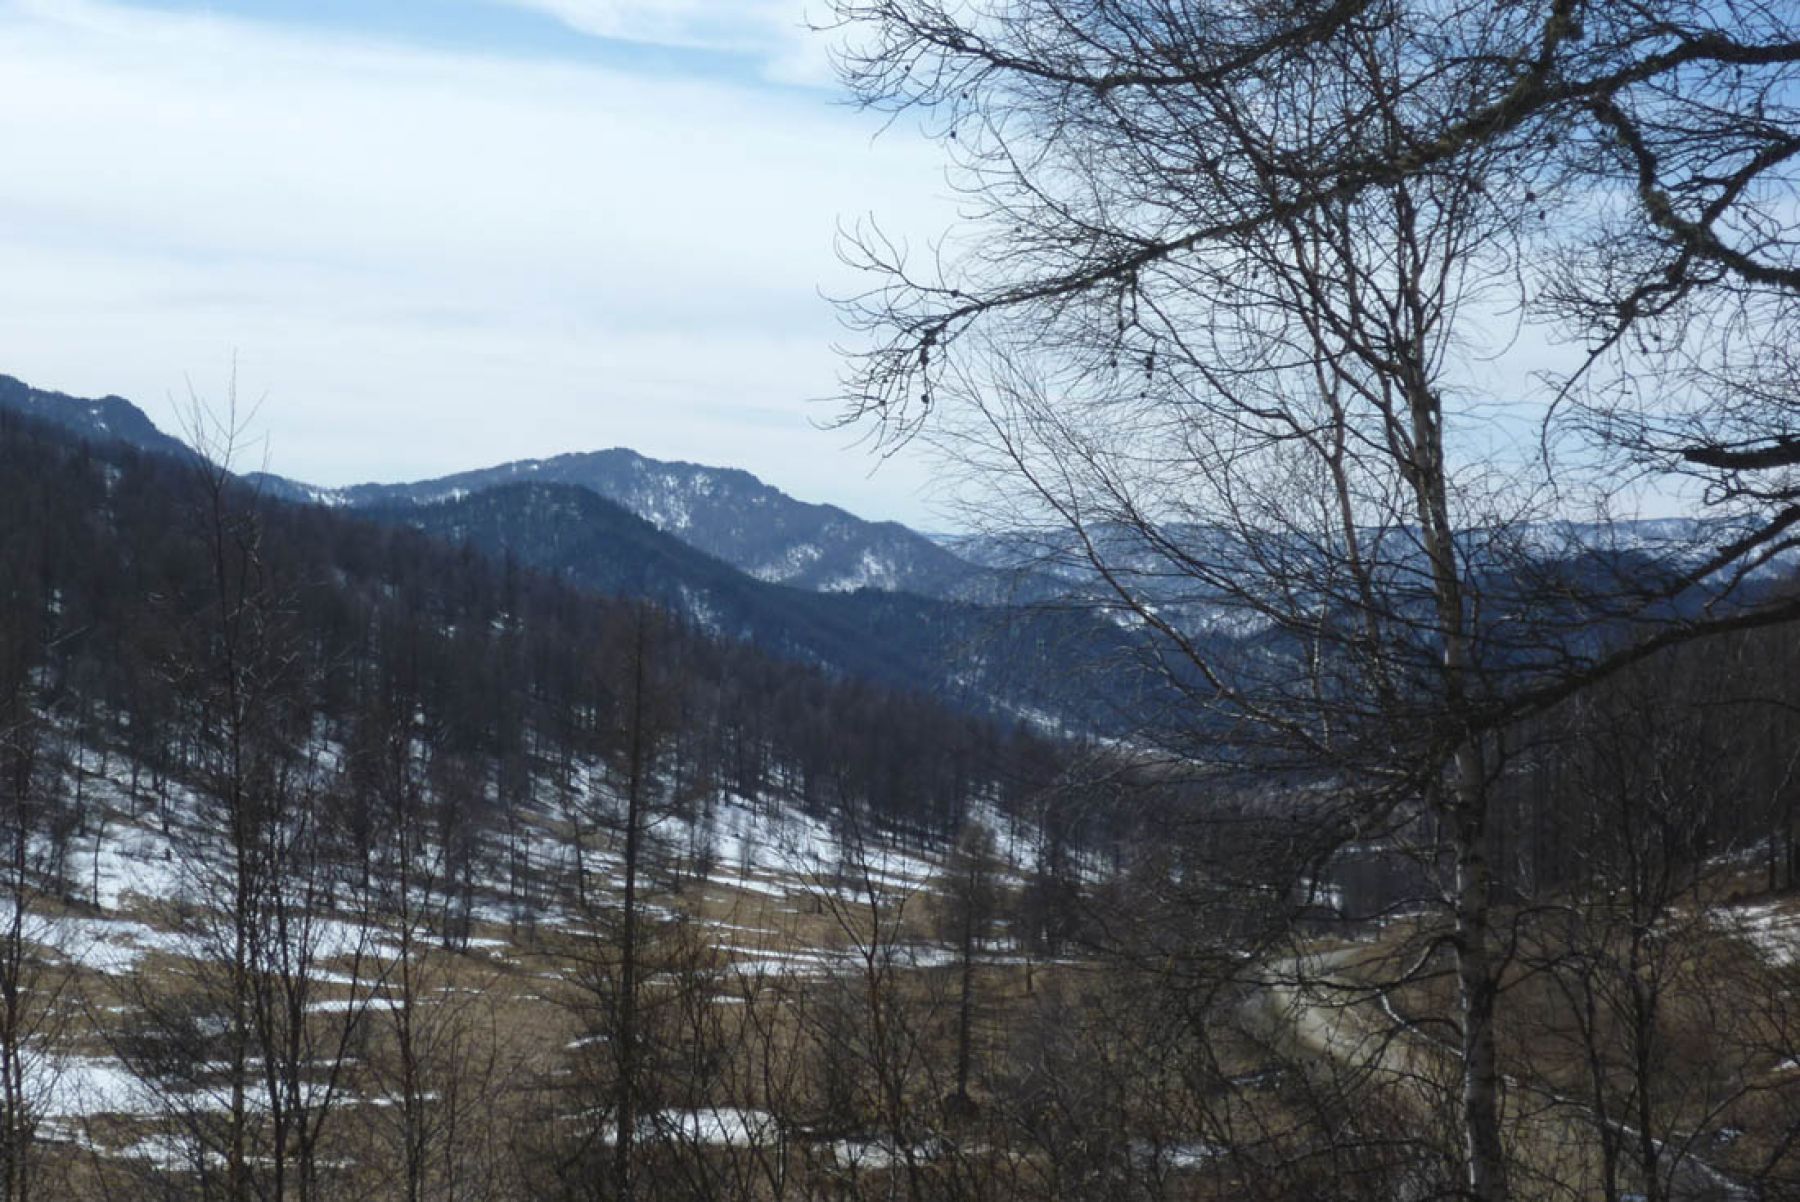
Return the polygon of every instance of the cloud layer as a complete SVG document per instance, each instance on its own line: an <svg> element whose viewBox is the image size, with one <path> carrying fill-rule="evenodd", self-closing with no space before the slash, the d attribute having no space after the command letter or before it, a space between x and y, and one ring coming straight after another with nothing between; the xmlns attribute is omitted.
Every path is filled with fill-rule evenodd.
<svg viewBox="0 0 1800 1202"><path fill-rule="evenodd" d="M772 77L802 82L822 82L829 77L829 62L824 43L811 32L807 6L796 0L494 0L499 3L548 15L582 33L609 39L728 52L752 57L763 63Z"/></svg>

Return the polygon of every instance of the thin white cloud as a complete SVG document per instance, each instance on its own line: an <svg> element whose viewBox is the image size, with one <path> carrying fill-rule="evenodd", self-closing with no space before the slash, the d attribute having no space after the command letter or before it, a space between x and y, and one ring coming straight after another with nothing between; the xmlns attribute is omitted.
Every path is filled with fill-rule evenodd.
<svg viewBox="0 0 1800 1202"><path fill-rule="evenodd" d="M826 43L811 29L808 6L800 0L494 0L503 5L543 13L580 32L597 37L655 45L729 52L756 58L772 78L820 84L831 78Z"/></svg>
<svg viewBox="0 0 1800 1202"><path fill-rule="evenodd" d="M874 141L856 116L807 93L424 50L203 17L154 14L87 2L0 4L0 156L0 370L64 391L126 393L154 403L190 376L216 394L235 350L247 389L271 397L263 412L278 470L328 483L429 474L525 455L625 444L652 454L742 465L796 492L884 515L919 517L920 471L892 464L870 480L868 458L810 424L829 412L806 401L833 391L835 318L818 293L849 287L831 249L836 220L872 208L941 225L935 159L895 138Z"/></svg>

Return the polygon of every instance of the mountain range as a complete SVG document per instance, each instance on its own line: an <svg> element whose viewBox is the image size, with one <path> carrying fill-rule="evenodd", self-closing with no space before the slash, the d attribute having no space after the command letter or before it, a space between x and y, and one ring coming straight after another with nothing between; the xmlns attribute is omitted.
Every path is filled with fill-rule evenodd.
<svg viewBox="0 0 1800 1202"><path fill-rule="evenodd" d="M367 483L331 489L259 471L244 477L269 495L290 501L391 512L402 507L454 501L510 484L566 485L586 490L640 517L656 529L758 580L819 592L846 592L867 588L954 600L993 601L1003 594L1009 574L969 562L928 537L899 523L867 521L833 505L802 502L740 469L650 459L624 447L507 463L410 483ZM12 377L0 376L0 408L26 413L91 438L113 439L159 453L188 453L186 444L160 431L141 409L117 395L92 401L34 388Z"/></svg>
<svg viewBox="0 0 1800 1202"><path fill-rule="evenodd" d="M1009 590L1015 574L970 563L897 522L868 522L834 506L803 503L740 470L655 461L623 448L508 464L415 483L323 488L266 473L249 473L243 480L276 501L323 506L385 524L399 524L600 593L654 600L710 633L845 676L916 690L967 709L1087 726L1108 726L1132 700L1120 674L1079 671L1084 662L1101 668L1129 651L1123 631L1103 617L1076 609L990 604ZM91 401L39 390L0 376L0 407L50 422L89 440L125 443L156 454L192 455L186 445L162 432L137 407L117 396Z"/></svg>
<svg viewBox="0 0 1800 1202"><path fill-rule="evenodd" d="M979 568L901 523L866 521L836 506L801 502L743 470L651 459L623 447L604 450L519 461L417 482L394 484L369 483L330 490L271 476L258 477L266 490L290 499L359 508L451 502L508 485L564 485L586 490L635 514L658 529L756 579L819 592L844 592L868 588L971 601L993 594L996 574Z"/></svg>
<svg viewBox="0 0 1800 1202"><path fill-rule="evenodd" d="M972 711L1023 716L1086 729L1124 728L1156 697L1155 675L1111 670L1144 648L1130 619L1105 606L1102 584L1068 533L968 536L939 542L897 523L866 521L837 507L801 502L742 470L656 460L616 448L512 463L422 481L324 488L261 472L244 477L268 499L328 508L396 525L608 595L651 599L709 633L841 675L920 691ZM1592 652L1633 612L1630 595L1672 579L1671 570L1722 533L1685 519L1671 522L1588 526L1566 522L1466 534L1465 559L1493 617L1482 633L1494 665L1529 673L1545 657ZM1309 540L1259 534L1257 546L1221 529L1171 525L1150 542L1178 545L1195 570L1172 571L1166 553L1145 545L1144 531L1100 527L1090 532L1115 572L1189 639L1286 658L1295 638L1239 589L1233 565L1242 560L1252 580L1257 557L1273 555L1292 566L1288 583L1325 610L1334 604L1331 564ZM119 441L163 456L193 454L123 398L75 399L0 376L0 408L44 420L92 440ZM1405 614L1426 604L1416 540L1399 527L1371 540L1396 600L1396 635L1410 644ZM1690 590L1659 604L1656 612L1679 619L1717 599L1709 590ZM1403 651L1424 661L1436 654L1428 639Z"/></svg>

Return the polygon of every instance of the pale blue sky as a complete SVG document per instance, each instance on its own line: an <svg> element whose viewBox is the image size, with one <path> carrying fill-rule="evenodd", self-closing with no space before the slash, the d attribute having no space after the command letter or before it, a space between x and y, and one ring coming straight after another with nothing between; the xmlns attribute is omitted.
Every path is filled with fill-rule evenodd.
<svg viewBox="0 0 1800 1202"><path fill-rule="evenodd" d="M924 464L902 458L881 467L844 432L818 432L836 376L836 316L819 295L853 286L832 252L836 225L873 213L921 247L951 220L938 154L920 139L843 106L828 75L825 39L806 30L807 0L164 0L0 0L0 371L61 391L130 395L166 426L171 395L221 396L235 354L243 394L264 398L259 419L273 470L322 483L419 477L525 456L626 444L651 455L742 466L803 497L929 526Z"/></svg>

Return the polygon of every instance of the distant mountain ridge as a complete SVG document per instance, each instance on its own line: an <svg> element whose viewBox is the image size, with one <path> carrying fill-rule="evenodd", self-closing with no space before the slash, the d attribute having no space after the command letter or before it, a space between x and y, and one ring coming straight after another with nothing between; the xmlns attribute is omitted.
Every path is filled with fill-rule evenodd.
<svg viewBox="0 0 1800 1202"><path fill-rule="evenodd" d="M269 495L296 502L358 508L454 501L504 485L526 482L577 486L625 508L668 535L759 580L814 592L846 592L868 589L991 605L1043 599L1054 591L1027 574L970 562L942 543L896 522L865 520L837 506L800 501L741 469L653 459L623 447L512 462L409 483L366 483L334 489L259 471L245 476ZM186 444L161 432L139 408L119 396L88 400L36 389L0 375L0 406L43 418L89 438L115 438L158 453L189 454Z"/></svg>
<svg viewBox="0 0 1800 1202"><path fill-rule="evenodd" d="M585 487L540 480L518 480L436 500L383 502L357 506L355 511L378 521L409 525L440 540L471 546L493 559L506 557L584 588L655 601L718 637L748 642L777 655L855 677L915 689L966 710L1061 717L1081 726L1108 726L1129 703L1134 685L1082 676L1082 665L1098 668L1123 656L1127 644L1118 626L1091 613L1040 608L988 607L886 589L822 592L759 580L671 535Z"/></svg>
<svg viewBox="0 0 1800 1202"><path fill-rule="evenodd" d="M160 431L143 411L126 399L113 395L95 399L79 398L57 392L38 389L10 376L0 375L0 409L24 414L88 438L121 442L156 453L183 455L192 454L187 444Z"/></svg>
<svg viewBox="0 0 1800 1202"><path fill-rule="evenodd" d="M898 580L950 582L981 573L901 525L863 522L835 507L805 505L737 470L661 464L626 450L512 464L416 484L323 489L260 472L243 477L271 500L339 509L378 523L409 526L438 539L553 575L598 593L653 600L720 638L748 642L778 656L853 677L919 691L967 711L1021 715L1090 728L1113 723L1134 689L1130 682L1082 680L1077 665L1115 659L1125 650L1120 628L1095 614L1023 607L989 606L872 585ZM93 403L20 386L0 396L0 411L14 409L92 441L118 441L160 453L194 454L121 398ZM743 556L795 544L790 531L826 538L831 550L791 557L815 570L798 578L836 586L821 588L755 576L608 499L591 482L640 481L635 499L690 536L702 529ZM833 561L865 564L863 577L819 568ZM777 532L758 535L764 517Z"/></svg>
<svg viewBox="0 0 1800 1202"><path fill-rule="evenodd" d="M994 573L969 563L926 536L898 523L867 521L833 505L802 502L740 469L651 459L624 447L512 462L411 483L358 485L326 490L275 477L262 477L263 486L292 499L352 507L456 500L503 485L526 482L580 486L625 508L658 528L760 580L820 592L841 592L867 588L957 599L986 599L996 592Z"/></svg>
<svg viewBox="0 0 1800 1202"><path fill-rule="evenodd" d="M1146 532L1104 526L1088 531L1110 568L1103 578L1086 559L1092 547L1061 529L933 540L896 523L866 522L834 506L802 503L741 470L652 460L629 450L614 449L516 462L415 483L319 488L268 474L245 477L274 499L349 509L378 521L406 525L601 592L654 600L714 633L840 673L919 688L962 706L1042 715L1093 729L1142 700L1137 685L1077 668L1121 661L1144 642L1146 620L1122 607L1110 584L1120 581L1183 637L1271 662L1298 649L1277 616L1298 597L1322 614L1336 604L1330 561L1302 534L1236 532L1184 523ZM1481 633L1491 661L1528 673L1545 657L1592 652L1630 615L1683 618L1720 600L1717 589L1683 587L1657 601L1654 597L1730 529L1715 522L1686 518L1614 525L1558 521L1467 532L1461 537L1470 586L1495 618ZM0 406L43 417L81 435L192 455L120 397L86 402L0 378ZM1414 648L1405 615L1428 605L1415 538L1398 526L1366 541L1373 570L1390 578L1397 636L1424 662L1436 653L1426 637ZM1293 575L1272 609L1236 584L1259 579L1258 555L1287 562ZM1769 563L1749 584L1761 589L1793 570L1791 557ZM1650 597L1652 609L1639 610L1633 594Z"/></svg>

